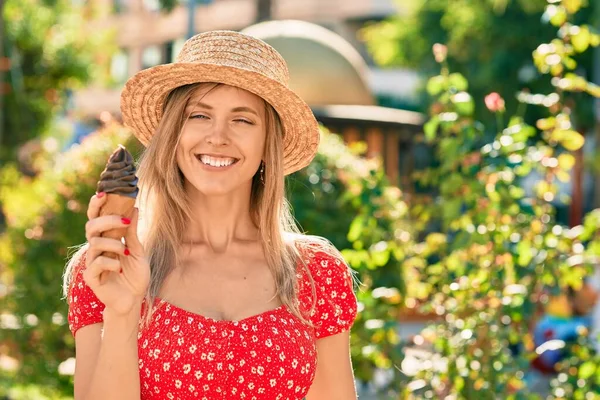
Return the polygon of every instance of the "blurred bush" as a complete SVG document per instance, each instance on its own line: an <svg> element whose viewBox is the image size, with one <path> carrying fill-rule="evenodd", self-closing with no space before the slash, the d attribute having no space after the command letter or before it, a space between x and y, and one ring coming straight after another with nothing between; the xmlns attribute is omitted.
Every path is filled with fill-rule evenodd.
<svg viewBox="0 0 600 400"><path fill-rule="evenodd" d="M136 144L131 138L128 131L117 125L113 126L86 138L80 146L76 146L66 153L56 153L53 158L45 157L47 163L38 177L34 179L20 175L14 167L8 166L0 171L0 200L4 205L8 226L7 230L0 236L0 255L1 287L0 308L3 312L0 328L2 353L17 359L19 367L11 372L3 371L1 378L6 382L0 385L0 389L17 383L26 384L36 383L43 387L53 388L65 394L72 392L70 375L59 375L59 365L73 355L74 341L68 329L66 305L61 295L61 275L68 257L68 247L85 242L84 225L87 219L85 212L89 199L95 191L97 181L108 157L118 143L125 143L135 154Z"/></svg>
<svg viewBox="0 0 600 400"><path fill-rule="evenodd" d="M112 32L103 28L88 29L90 22L102 12L91 1L84 5L68 0L5 0L0 6L0 13L4 19L4 32L0 32L3 42L3 51L0 70L0 92L4 93L0 104L3 124L0 128L0 162L15 161L17 147L30 140L42 136L48 129L53 118L59 112L64 112L72 89L92 80L99 84L107 79L111 54L116 48L111 38Z"/></svg>
<svg viewBox="0 0 600 400"><path fill-rule="evenodd" d="M428 80L427 91L432 98L431 117L424 127L425 140L435 151L436 166L418 173L416 177L429 191L410 206L422 239L404 263L407 289L406 301L436 313L441 318L415 338L414 343L430 351L433 358L412 372L408 386L396 381L394 388L401 398L501 398L505 399L540 398L529 390L530 364L544 348L534 345L532 331L539 309L552 296L581 288L584 281L599 264L600 221L596 210L587 217L584 225L571 228L557 224L554 202L559 196L557 182L567 182L576 161L573 153L583 147L584 139L576 120L570 118L577 103L566 101L574 91L580 96L599 96L598 87L573 72L577 67L575 57L600 43L600 35L588 25L576 26L571 18L579 9L581 2L551 1L546 10L548 14L563 13L565 18L550 18L550 23L559 29L558 38L538 46L532 56L540 74L549 74L554 89L548 94L520 93L519 101L540 106L541 117L534 126L526 123L521 114L505 119L505 100L497 93L488 94L483 102L496 120L495 128L488 128L474 118L475 100L468 91L469 83L464 75L451 70L446 58L448 48L440 44L433 45L433 53L442 73ZM553 398L588 399L590 393L598 393L599 359L586 329L582 329L566 360L556 365L557 378L553 383ZM530 194L526 192L525 179L533 173L540 175ZM565 341L556 340L556 345L569 346Z"/></svg>

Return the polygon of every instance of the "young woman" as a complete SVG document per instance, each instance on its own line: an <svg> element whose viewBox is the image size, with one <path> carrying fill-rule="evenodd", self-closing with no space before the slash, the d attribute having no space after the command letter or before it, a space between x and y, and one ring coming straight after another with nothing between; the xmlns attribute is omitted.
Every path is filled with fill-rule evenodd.
<svg viewBox="0 0 600 400"><path fill-rule="evenodd" d="M124 121L146 147L139 169L141 219L137 210L131 220L118 215L98 216L107 196L98 192L88 203L87 244L74 256L66 270L64 287L69 303L69 321L76 343L75 399L325 399L356 399L349 349L349 331L357 312L351 273L338 251L324 239L299 234L284 197L284 176L309 165L319 145L319 129L310 108L287 87L288 73L284 60L272 47L259 40L236 32L218 31L197 35L186 42L176 63L143 70L129 80L123 92L121 105ZM128 227L123 241L100 237L104 231ZM118 254L117 258L106 257L106 253Z"/></svg>

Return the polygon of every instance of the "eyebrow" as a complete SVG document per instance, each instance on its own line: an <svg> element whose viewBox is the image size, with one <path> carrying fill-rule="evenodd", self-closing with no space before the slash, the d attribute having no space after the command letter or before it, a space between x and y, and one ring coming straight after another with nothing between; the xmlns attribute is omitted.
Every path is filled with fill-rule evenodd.
<svg viewBox="0 0 600 400"><path fill-rule="evenodd" d="M259 114L253 109L249 107L244 106L240 106L232 109L231 112L246 112L251 113L259 117ZM201 102L193 102L186 108L197 107L203 108L212 111L213 107L205 103Z"/></svg>

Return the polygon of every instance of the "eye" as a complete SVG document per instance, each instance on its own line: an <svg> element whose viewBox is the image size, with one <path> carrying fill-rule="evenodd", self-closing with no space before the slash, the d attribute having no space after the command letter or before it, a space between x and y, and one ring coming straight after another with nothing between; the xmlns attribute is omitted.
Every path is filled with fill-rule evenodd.
<svg viewBox="0 0 600 400"><path fill-rule="evenodd" d="M253 125L255 124L251 121L246 119L240 118L234 120L235 122L239 122L251 125Z"/></svg>
<svg viewBox="0 0 600 400"><path fill-rule="evenodd" d="M201 114L196 114L194 115L190 115L189 119L208 119L209 117L205 115Z"/></svg>

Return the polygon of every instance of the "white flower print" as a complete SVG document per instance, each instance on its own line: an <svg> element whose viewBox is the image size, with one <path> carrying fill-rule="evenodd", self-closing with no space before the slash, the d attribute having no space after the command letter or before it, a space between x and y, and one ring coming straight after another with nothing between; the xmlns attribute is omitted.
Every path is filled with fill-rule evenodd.
<svg viewBox="0 0 600 400"><path fill-rule="evenodd" d="M351 276L344 272L344 262L318 251L313 254L309 252L305 256L316 287L314 303L307 288L310 281L301 269L298 273L299 298L293 300L301 310L308 310L315 304L314 314L309 318L312 325L306 324L284 307L249 318L241 322L211 320L183 310L159 299L156 303L152 322L147 328L137 330L141 397L150 400L218 399L225 398L249 400L304 399L316 372L316 339L351 328L356 312L356 299L352 290ZM72 330L93 322L102 322L103 304L99 303L89 288L79 279L77 288L70 297L69 326Z"/></svg>

